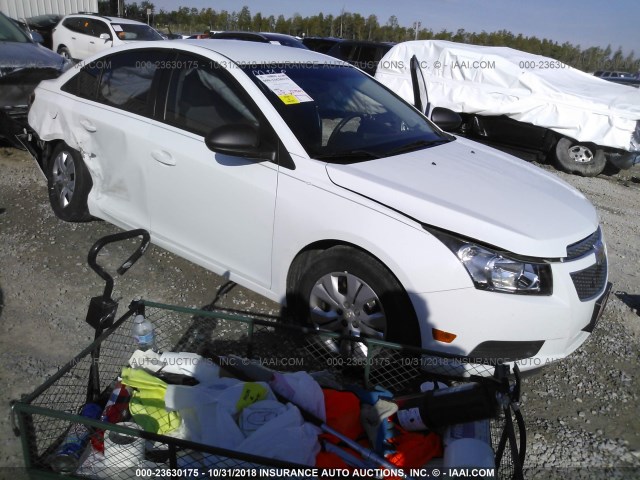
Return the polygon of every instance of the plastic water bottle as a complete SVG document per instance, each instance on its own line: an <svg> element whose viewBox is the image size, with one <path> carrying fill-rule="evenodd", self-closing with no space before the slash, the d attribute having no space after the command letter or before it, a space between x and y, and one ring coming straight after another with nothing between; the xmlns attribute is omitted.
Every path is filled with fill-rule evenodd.
<svg viewBox="0 0 640 480"><path fill-rule="evenodd" d="M137 348L143 351L150 350L154 350L155 346L155 333L153 324L141 314L135 315L132 331L133 338Z"/></svg>
<svg viewBox="0 0 640 480"><path fill-rule="evenodd" d="M93 428L81 423L72 424L63 442L56 453L50 461L50 466L55 472L67 474L73 473L78 467L82 456L89 441L89 438L94 431ZM93 419L98 419L102 411L102 407L95 403L87 403L82 409L80 416Z"/></svg>

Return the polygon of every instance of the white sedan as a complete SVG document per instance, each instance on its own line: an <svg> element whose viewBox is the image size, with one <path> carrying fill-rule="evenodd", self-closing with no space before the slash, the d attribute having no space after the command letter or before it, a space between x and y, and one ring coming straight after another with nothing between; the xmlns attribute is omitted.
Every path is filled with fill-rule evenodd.
<svg viewBox="0 0 640 480"><path fill-rule="evenodd" d="M354 67L330 57L300 49L230 40L186 41L126 45L92 57L57 79L40 83L28 119L40 142L38 159L48 179L51 205L59 219L84 222L96 216L126 229L146 228L156 244L289 307L299 322L354 336L368 336L467 356L477 362L519 362L522 369L534 368L568 355L590 336L608 291L606 250L595 210L583 195L557 178L514 157L444 132L387 88ZM439 110L432 118L443 126L456 124L450 112Z"/></svg>

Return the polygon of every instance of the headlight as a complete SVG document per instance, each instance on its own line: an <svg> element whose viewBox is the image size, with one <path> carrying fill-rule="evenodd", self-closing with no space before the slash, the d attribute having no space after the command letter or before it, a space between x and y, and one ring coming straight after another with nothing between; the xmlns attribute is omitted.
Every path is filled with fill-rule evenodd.
<svg viewBox="0 0 640 480"><path fill-rule="evenodd" d="M467 271L477 289L506 293L536 295L552 295L552 275L550 265L546 263L520 259L516 256L497 251L487 247L446 234L428 229L439 239L456 255Z"/></svg>

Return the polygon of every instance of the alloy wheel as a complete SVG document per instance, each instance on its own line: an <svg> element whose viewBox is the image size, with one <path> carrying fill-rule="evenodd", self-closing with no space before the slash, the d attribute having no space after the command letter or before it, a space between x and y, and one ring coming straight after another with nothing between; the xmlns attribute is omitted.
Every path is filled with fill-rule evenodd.
<svg viewBox="0 0 640 480"><path fill-rule="evenodd" d="M76 169L73 157L68 151L62 151L55 157L52 172L53 188L61 208L65 208L71 201L73 197L75 189L76 173Z"/></svg>
<svg viewBox="0 0 640 480"><path fill-rule="evenodd" d="M309 301L312 324L316 327L351 337L367 337L381 340L385 339L387 331L387 319L381 302L375 291L365 282L355 275L345 272L331 272L318 279L312 289ZM366 348L362 343L345 340L333 342L332 350L343 355L354 356L366 355Z"/></svg>

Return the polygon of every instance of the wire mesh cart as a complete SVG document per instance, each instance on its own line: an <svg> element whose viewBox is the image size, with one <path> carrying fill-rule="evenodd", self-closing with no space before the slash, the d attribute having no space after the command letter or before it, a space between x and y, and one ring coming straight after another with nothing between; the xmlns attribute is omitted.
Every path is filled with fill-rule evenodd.
<svg viewBox="0 0 640 480"><path fill-rule="evenodd" d="M155 327L156 351L189 352L220 365L220 359L240 358L244 362L272 367L279 372L296 371L321 372L342 385L352 385L356 388L386 390L396 398L410 398L424 381L441 381L453 386L474 384L486 386L498 398L496 413L491 420L490 441L495 457L495 478L521 479L526 439L524 423L519 408L519 375L507 375L509 367L472 364L465 358L367 338L345 338L335 333L316 330L259 315L238 315L216 310L194 309L142 300L133 301L125 313L116 319L117 302L111 299L113 279L95 260L104 245L141 236L141 244L117 272L122 275L139 259L149 245L149 234L141 229L101 238L89 252L89 265L107 282L103 295L91 298L86 321L95 328L95 340L35 391L12 403L14 429L21 438L25 464L31 478L92 478L117 479L140 478L216 478L233 474L246 476L275 478L279 473L288 478L307 478L315 476L309 466L204 444L173 436L140 429L129 423L112 423L84 414L83 407L109 397L119 376L135 350L131 334L135 316L142 313ZM89 440L79 441L74 468L61 471L55 468L56 459L70 436L79 429L89 433ZM345 358L334 346L345 341L352 342L355 355ZM106 443L120 454L118 458L106 454ZM461 366L467 375L464 379L459 376ZM101 448L105 449L104 455L95 454Z"/></svg>

